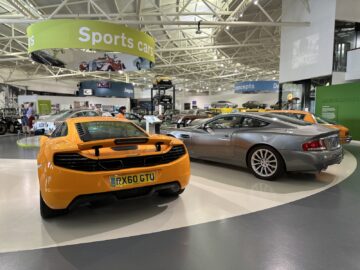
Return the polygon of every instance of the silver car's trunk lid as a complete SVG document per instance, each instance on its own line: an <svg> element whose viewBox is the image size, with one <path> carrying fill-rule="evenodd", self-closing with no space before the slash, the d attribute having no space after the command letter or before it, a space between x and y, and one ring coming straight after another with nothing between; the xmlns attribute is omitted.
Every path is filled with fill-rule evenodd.
<svg viewBox="0 0 360 270"><path fill-rule="evenodd" d="M315 137L324 137L332 135L335 135L339 133L339 130L337 129L331 128L316 124L312 124L314 125L301 126L297 126L296 130L296 134L299 135L303 135Z"/></svg>

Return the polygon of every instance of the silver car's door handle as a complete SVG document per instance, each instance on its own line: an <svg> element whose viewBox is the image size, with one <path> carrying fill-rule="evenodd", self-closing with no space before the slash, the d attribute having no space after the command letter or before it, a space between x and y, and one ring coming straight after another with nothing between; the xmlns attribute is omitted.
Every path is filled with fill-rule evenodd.
<svg viewBox="0 0 360 270"><path fill-rule="evenodd" d="M180 137L183 138L189 138L191 137L187 134L181 134Z"/></svg>

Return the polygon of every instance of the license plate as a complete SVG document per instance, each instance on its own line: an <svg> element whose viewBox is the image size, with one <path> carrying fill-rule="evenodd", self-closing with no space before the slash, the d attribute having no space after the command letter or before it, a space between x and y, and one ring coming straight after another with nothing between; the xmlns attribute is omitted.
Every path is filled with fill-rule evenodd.
<svg viewBox="0 0 360 270"><path fill-rule="evenodd" d="M118 175L110 176L110 181L111 187L121 187L132 186L147 183L151 183L156 181L155 175L156 176L155 172L147 172L145 173L136 174L124 175Z"/></svg>
<svg viewBox="0 0 360 270"><path fill-rule="evenodd" d="M45 126L44 123L39 123L39 127L41 128Z"/></svg>

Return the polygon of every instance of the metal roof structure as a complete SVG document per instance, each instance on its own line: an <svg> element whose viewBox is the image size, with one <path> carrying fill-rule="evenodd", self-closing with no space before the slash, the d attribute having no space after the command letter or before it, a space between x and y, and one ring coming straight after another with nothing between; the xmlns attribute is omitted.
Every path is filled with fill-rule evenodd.
<svg viewBox="0 0 360 270"><path fill-rule="evenodd" d="M308 22L282 22L281 17L281 0L125 0L0 0L0 67L23 71L25 76L13 78L10 73L3 80L8 83L14 83L32 80L72 80L77 81L92 78L108 79L133 82L140 88L149 88L153 77L158 73L172 76L178 90L206 94L232 89L235 81L263 79L277 79L279 75L280 31L281 26L300 27L308 26ZM148 33L156 39L156 66L150 71L128 72L121 74L114 72L92 72L86 73L65 68L54 68L32 62L27 55L27 44L26 29L32 22L60 18L89 19L109 21L130 26ZM306 9L308 0L303 0Z"/></svg>

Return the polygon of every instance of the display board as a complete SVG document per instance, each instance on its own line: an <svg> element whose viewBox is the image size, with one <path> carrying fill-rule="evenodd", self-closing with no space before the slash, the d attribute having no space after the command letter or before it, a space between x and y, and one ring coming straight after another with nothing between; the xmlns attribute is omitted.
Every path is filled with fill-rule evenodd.
<svg viewBox="0 0 360 270"><path fill-rule="evenodd" d="M349 128L352 136L354 140L360 140L360 125L359 127L360 119L360 83L350 83L352 84L347 84L319 87L316 90L316 115L333 122L336 122L345 126Z"/></svg>
<svg viewBox="0 0 360 270"><path fill-rule="evenodd" d="M93 20L80 20L58 19L38 22L31 25L27 28L28 44L28 51L32 60L47 65L73 69L78 69L81 71L130 71L148 69L152 68L155 60L154 54L155 46L155 41L150 35L132 28L119 24Z"/></svg>
<svg viewBox="0 0 360 270"><path fill-rule="evenodd" d="M79 87L79 96L86 96L109 97L133 98L134 98L134 88L133 84L129 83L114 81L104 80L100 81L96 80L89 80L80 82Z"/></svg>
<svg viewBox="0 0 360 270"><path fill-rule="evenodd" d="M334 36L335 22L335 16L336 0L310 0L306 1L294 0L282 0L282 21L305 22L310 22L310 26L294 27L281 27L281 34L280 63L280 83L296 81L318 77L326 76L332 74ZM306 5L307 1L309 4L309 10Z"/></svg>
<svg viewBox="0 0 360 270"><path fill-rule="evenodd" d="M37 104L38 109L38 113L41 115L47 115L51 113L52 112L52 108L51 101L49 100L38 100L38 104Z"/></svg>
<svg viewBox="0 0 360 270"><path fill-rule="evenodd" d="M272 80L268 81L260 80L262 81L244 81L236 82L235 85L235 93L250 94L262 93L273 92L277 92L279 89L279 82L277 81Z"/></svg>

